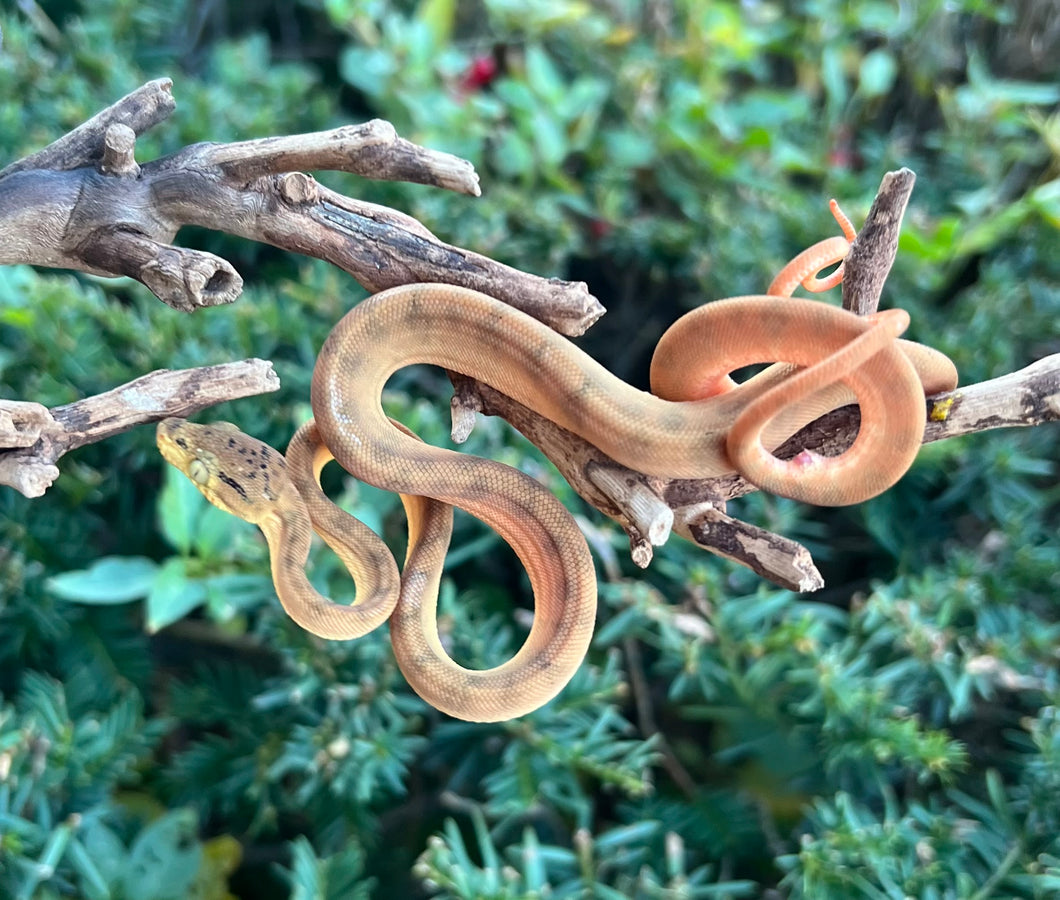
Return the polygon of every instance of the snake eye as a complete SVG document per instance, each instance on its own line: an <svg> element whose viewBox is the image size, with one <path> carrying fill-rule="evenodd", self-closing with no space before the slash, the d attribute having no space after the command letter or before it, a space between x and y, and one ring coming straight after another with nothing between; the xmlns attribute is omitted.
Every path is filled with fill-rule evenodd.
<svg viewBox="0 0 1060 900"><path fill-rule="evenodd" d="M204 462L200 459L196 458L191 461L188 467L188 474L192 481L200 485L206 485L209 479L209 473L208 468Z"/></svg>

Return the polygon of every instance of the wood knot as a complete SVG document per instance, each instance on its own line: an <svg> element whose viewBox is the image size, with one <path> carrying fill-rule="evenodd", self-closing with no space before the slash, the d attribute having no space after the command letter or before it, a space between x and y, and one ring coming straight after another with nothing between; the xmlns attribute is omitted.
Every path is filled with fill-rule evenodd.
<svg viewBox="0 0 1060 900"><path fill-rule="evenodd" d="M140 169L135 160L134 152L136 135L132 128L124 124L116 123L107 127L103 139L102 158L99 170L104 175L120 177L124 176L139 177Z"/></svg>
<svg viewBox="0 0 1060 900"><path fill-rule="evenodd" d="M299 205L317 202L319 194L317 181L303 172L287 173L279 179L279 192L283 200L291 204Z"/></svg>

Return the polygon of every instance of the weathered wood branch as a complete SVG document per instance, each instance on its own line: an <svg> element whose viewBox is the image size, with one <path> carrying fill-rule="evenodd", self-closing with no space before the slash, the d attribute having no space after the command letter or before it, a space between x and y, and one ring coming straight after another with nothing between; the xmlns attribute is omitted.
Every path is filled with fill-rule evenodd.
<svg viewBox="0 0 1060 900"><path fill-rule="evenodd" d="M471 410L504 417L547 455L585 501L621 525L630 539L632 560L645 568L652 559L652 547L664 543L668 535L662 523L670 517L673 531L709 551L742 564L782 587L798 591L814 591L825 584L807 549L796 542L726 515L726 502L757 490L735 473L714 479L661 479L626 468L580 438L488 386L455 375L454 416L465 424L454 440L466 437L466 417ZM1060 357L1057 353L1014 373L927 399L925 443L996 428L1036 425L1060 420ZM852 445L861 420L856 405L834 411L810 424L778 448L775 455L786 460L808 448L824 455L836 455Z"/></svg>
<svg viewBox="0 0 1060 900"><path fill-rule="evenodd" d="M187 224L222 231L333 262L373 292L411 282L453 283L483 291L520 308L566 334L581 334L604 310L583 283L540 278L443 242L412 217L329 191L299 169L344 171L380 179L413 181L478 196L478 179L471 164L454 156L420 147L399 137L389 123L379 120L317 133L222 144L199 144L139 166L134 157L135 136L170 115L174 107L168 79L143 86L53 145L0 171L0 264L25 263L137 279L168 304L181 311L233 301L242 292L242 279L228 262L212 255L171 245L178 230Z"/></svg>
<svg viewBox="0 0 1060 900"><path fill-rule="evenodd" d="M901 225L915 182L915 174L907 167L884 175L880 188L844 263L844 276L842 286L842 306L860 315L867 315L876 311L886 279L894 263L897 252Z"/></svg>
<svg viewBox="0 0 1060 900"><path fill-rule="evenodd" d="M120 125L130 129L134 135L142 134L169 117L175 108L171 78L161 78L147 83L35 154L23 158L0 170L0 179L21 171L36 169L62 171L95 165L102 160L104 152L104 136L109 128Z"/></svg>
<svg viewBox="0 0 1060 900"><path fill-rule="evenodd" d="M39 404L0 400L0 447L16 448L0 453L0 484L9 485L28 497L40 497L60 474L55 462L66 453L83 445L102 440L139 425L152 423L169 416L184 417L222 402L277 390L280 383L269 361L250 359L237 362L185 370L158 370L105 393L48 410Z"/></svg>

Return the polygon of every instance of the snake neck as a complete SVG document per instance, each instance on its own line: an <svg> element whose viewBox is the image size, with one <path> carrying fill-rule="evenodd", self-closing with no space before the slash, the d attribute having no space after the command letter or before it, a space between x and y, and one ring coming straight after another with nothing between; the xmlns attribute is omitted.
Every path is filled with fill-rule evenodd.
<svg viewBox="0 0 1060 900"><path fill-rule="evenodd" d="M305 597L320 598L319 594L308 581L305 571L311 545L312 529L308 514L300 500L285 510L272 511L260 520L258 524L265 537L269 548L271 571L278 595L285 609L291 614L291 606L297 606L298 598Z"/></svg>

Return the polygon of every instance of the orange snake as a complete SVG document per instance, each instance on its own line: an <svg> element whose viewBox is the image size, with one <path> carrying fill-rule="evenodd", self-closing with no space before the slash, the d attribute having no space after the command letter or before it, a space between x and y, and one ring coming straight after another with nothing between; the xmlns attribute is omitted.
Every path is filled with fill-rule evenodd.
<svg viewBox="0 0 1060 900"><path fill-rule="evenodd" d="M736 471L764 490L820 505L856 504L885 490L903 476L922 442L926 396L956 386L956 370L943 354L896 338L908 325L907 313L895 309L864 318L815 300L779 299L801 283L814 291L841 281L842 269L820 281L815 274L845 256L854 232L832 205L847 237L822 241L792 261L771 285L770 294L715 301L685 315L661 338L651 365L652 395L626 385L547 326L492 298L468 289L438 284L409 284L375 294L346 314L327 337L314 370L311 397L315 418L294 435L285 460L278 452L225 423L206 427L169 418L158 425L158 443L164 457L187 474L212 503L260 526L268 542L276 591L291 618L315 634L336 640L360 636L388 618L395 656L410 685L428 702L451 715L473 721L499 721L529 713L555 696L582 662L594 629L596 576L586 543L571 515L550 492L528 475L496 462L427 445L385 416L379 399L388 376L406 365L431 362L479 379L588 441L626 467L654 476L705 479ZM458 666L441 646L436 619L437 590L451 529L452 506L459 506L489 524L514 548L528 572L536 603L531 633L515 657L495 668L479 672ZM401 494L409 520L409 547L399 586L397 566L378 536L329 502L317 483L320 470L332 456L356 478ZM861 428L852 447L836 458L804 452L784 462L769 451L811 420L856 398L861 407ZM358 599L352 607L335 604L315 591L303 572L313 528L341 555L357 583ZM726 376L737 366L776 359L799 367L776 365L737 387Z"/></svg>

